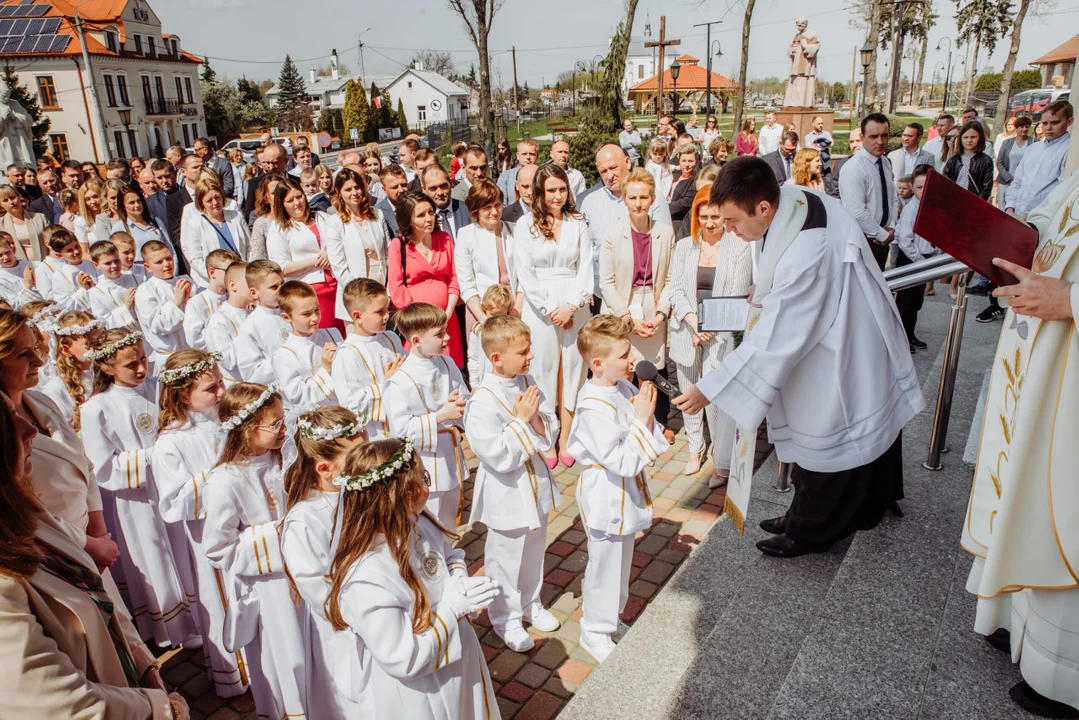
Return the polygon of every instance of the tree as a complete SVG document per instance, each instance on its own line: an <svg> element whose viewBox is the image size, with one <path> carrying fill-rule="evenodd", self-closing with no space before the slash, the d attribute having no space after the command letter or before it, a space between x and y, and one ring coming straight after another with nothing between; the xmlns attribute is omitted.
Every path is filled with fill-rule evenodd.
<svg viewBox="0 0 1079 720"><path fill-rule="evenodd" d="M313 114L306 91L306 85L290 56L286 55L278 83L278 96L276 105L278 125L294 131L310 131L313 126Z"/></svg>
<svg viewBox="0 0 1079 720"><path fill-rule="evenodd" d="M402 136L403 137L409 134L409 129L407 119L401 99L398 100L396 115L397 127L400 128Z"/></svg>
<svg viewBox="0 0 1079 720"><path fill-rule="evenodd" d="M447 78L452 79L456 72L452 55L448 52L432 50L423 50L415 54L409 62L409 67L416 67L417 62L421 63L424 70L434 72Z"/></svg>
<svg viewBox="0 0 1079 720"><path fill-rule="evenodd" d="M239 91L229 83L201 80L200 84L205 120L208 134L221 138L235 136L239 131L241 126L240 111L243 104Z"/></svg>
<svg viewBox="0 0 1079 720"><path fill-rule="evenodd" d="M1014 68L1020 45L1020 36L1023 23L1030 6L1032 0L1020 0L1019 8L1014 18L1011 31L1011 40L1008 54L1001 74L1000 91L1000 96L998 97L995 118L1007 118L1008 105L1013 88L1014 76ZM1005 122L994 122L994 141L1004 129Z"/></svg>
<svg viewBox="0 0 1079 720"><path fill-rule="evenodd" d="M600 103L601 111L605 111L610 119L612 129L618 129L622 124L622 114L624 110L624 99L622 93L622 79L636 11L639 0L625 0L626 15L612 38L609 51L600 67L601 77Z"/></svg>
<svg viewBox="0 0 1079 720"><path fill-rule="evenodd" d="M877 64L878 49L881 41L881 27L884 9L884 0L872 0L869 30L867 41L867 46L872 48L868 70L865 76L866 87L863 88L863 95L866 112L872 112L878 109L877 102L878 97Z"/></svg>
<svg viewBox="0 0 1079 720"><path fill-rule="evenodd" d="M237 79L236 88L244 102L249 101L262 102L263 94L258 84L248 79L245 76L238 80Z"/></svg>
<svg viewBox="0 0 1079 720"><path fill-rule="evenodd" d="M995 49L996 42L1007 34L1012 23L1011 0L954 0L957 6L956 21L958 40L960 44L974 43L972 63L968 69L963 101L965 103L977 74L977 68L980 51L984 47L990 55ZM1014 68L1014 58L1012 64Z"/></svg>
<svg viewBox="0 0 1079 720"><path fill-rule="evenodd" d="M331 62L326 65L316 68L316 77L332 77L333 69ZM339 77L343 77L351 75L350 68L344 63L338 62L338 71Z"/></svg>
<svg viewBox="0 0 1079 720"><path fill-rule="evenodd" d="M6 63L2 71L2 77L10 92L10 99L15 101L22 105L32 119L32 150L35 156L44 156L48 151L47 134L52 122L48 117L44 117L36 94L32 94L26 86L20 84L15 68L10 63Z"/></svg>
<svg viewBox="0 0 1079 720"><path fill-rule="evenodd" d="M751 21L755 0L747 0L742 31L741 57L740 62L739 76L734 109L734 127L735 133L741 129L745 98L746 77L747 73Z"/></svg>
<svg viewBox="0 0 1079 720"><path fill-rule="evenodd" d="M204 82L208 83L212 83L216 81L216 73L211 67L208 59L205 59L203 63L203 71L200 79Z"/></svg>
<svg viewBox="0 0 1079 720"><path fill-rule="evenodd" d="M370 114L367 98L363 87L361 83L350 80L346 83L344 106L342 112L342 124L347 132L354 128L358 131L358 136L362 139L367 137Z"/></svg>
<svg viewBox="0 0 1079 720"><path fill-rule="evenodd" d="M847 86L840 82L835 82L830 89L831 99L838 103L846 100Z"/></svg>
<svg viewBox="0 0 1079 720"><path fill-rule="evenodd" d="M388 88L383 88L380 95L381 107L379 115L379 128L392 128L397 126L397 117Z"/></svg>
<svg viewBox="0 0 1079 720"><path fill-rule="evenodd" d="M368 122L364 139L369 142L378 140L378 130L380 126L381 111L379 106L382 102L377 85L372 81L369 94L370 102L368 112Z"/></svg>
<svg viewBox="0 0 1079 720"><path fill-rule="evenodd" d="M495 15L505 0L448 0L450 6L460 17L477 52L479 63L479 106L478 121L481 144L485 147L488 158L495 158L494 117L491 101L491 77L488 38Z"/></svg>

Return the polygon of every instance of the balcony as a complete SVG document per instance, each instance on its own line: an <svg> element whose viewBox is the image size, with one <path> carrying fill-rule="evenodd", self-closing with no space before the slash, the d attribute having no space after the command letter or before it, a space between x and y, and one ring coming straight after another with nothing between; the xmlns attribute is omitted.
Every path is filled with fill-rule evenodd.
<svg viewBox="0 0 1079 720"><path fill-rule="evenodd" d="M182 115L185 114L185 104L179 100L170 98L158 98L145 101L146 116Z"/></svg>

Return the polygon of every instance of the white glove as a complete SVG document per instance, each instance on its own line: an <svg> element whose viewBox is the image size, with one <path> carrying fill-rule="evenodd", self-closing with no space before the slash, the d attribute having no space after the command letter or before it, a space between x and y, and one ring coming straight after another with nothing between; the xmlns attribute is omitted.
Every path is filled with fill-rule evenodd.
<svg viewBox="0 0 1079 720"><path fill-rule="evenodd" d="M457 619L477 613L489 605L499 593L498 587L491 579L481 576L476 577L465 577L455 582L448 583L443 592L442 599L454 613Z"/></svg>

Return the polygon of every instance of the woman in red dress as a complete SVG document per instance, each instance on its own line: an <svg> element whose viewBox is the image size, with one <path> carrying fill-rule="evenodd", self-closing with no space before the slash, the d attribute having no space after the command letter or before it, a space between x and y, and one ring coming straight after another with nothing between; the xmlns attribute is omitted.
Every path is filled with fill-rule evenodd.
<svg viewBox="0 0 1079 720"><path fill-rule="evenodd" d="M454 242L449 234L438 229L433 201L425 193L407 192L398 199L396 213L400 236L390 243L388 258L388 288L393 305L400 310L414 302L430 303L446 311L449 317L447 329L449 340L446 354L452 358L458 368L465 363L459 325L454 315L460 292L454 261Z"/></svg>

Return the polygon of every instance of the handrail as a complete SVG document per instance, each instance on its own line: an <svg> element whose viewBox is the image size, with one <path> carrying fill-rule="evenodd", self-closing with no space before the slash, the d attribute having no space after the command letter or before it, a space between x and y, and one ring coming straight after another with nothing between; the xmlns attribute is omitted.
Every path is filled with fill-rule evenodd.
<svg viewBox="0 0 1079 720"><path fill-rule="evenodd" d="M947 254L939 254L899 267L892 267L882 273L887 281L926 269L947 264L956 261L953 257Z"/></svg>
<svg viewBox="0 0 1079 720"><path fill-rule="evenodd" d="M901 267L893 268L884 271L883 275L893 293L911 287L965 272L969 269L966 265L946 254L942 254L923 259Z"/></svg>

